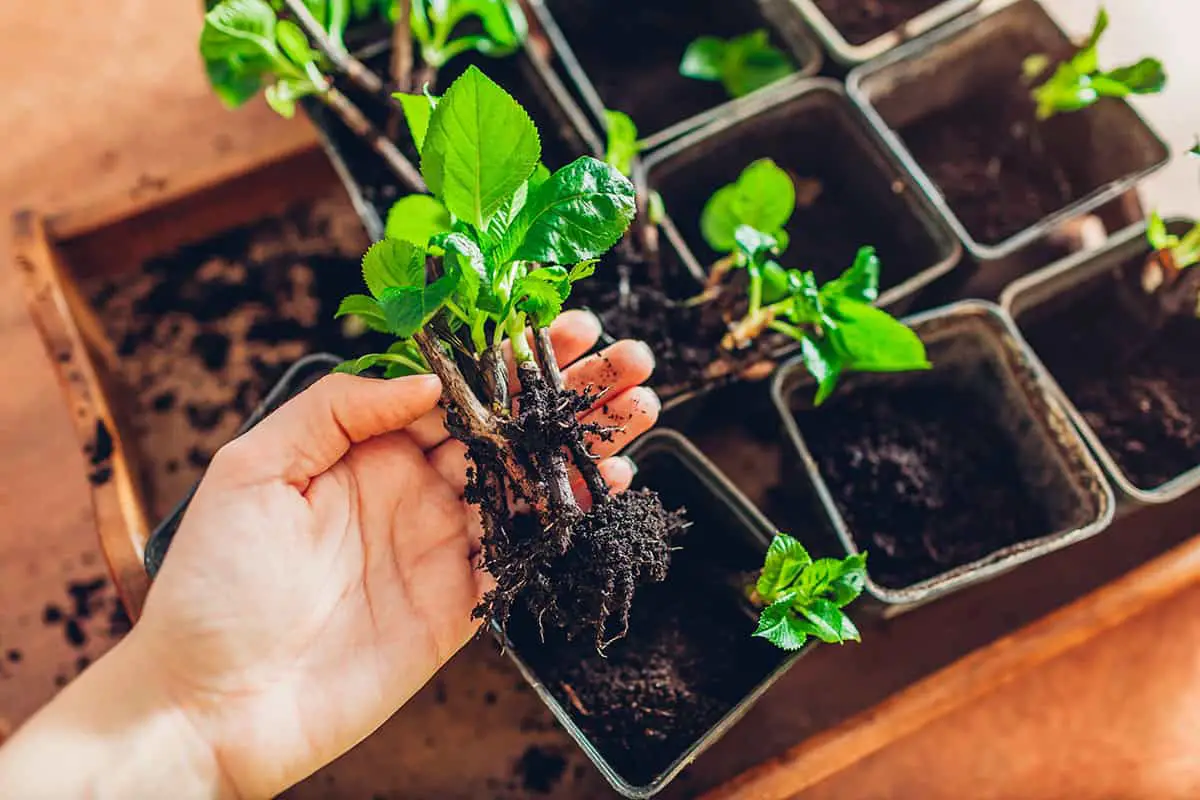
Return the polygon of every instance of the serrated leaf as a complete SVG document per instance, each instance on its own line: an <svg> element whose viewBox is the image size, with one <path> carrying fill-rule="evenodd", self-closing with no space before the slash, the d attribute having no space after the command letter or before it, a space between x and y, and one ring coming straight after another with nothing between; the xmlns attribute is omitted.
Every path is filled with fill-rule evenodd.
<svg viewBox="0 0 1200 800"><path fill-rule="evenodd" d="M452 222L449 212L439 201L429 195L410 195L397 200L389 210L385 231L386 238L403 240L422 247L427 246L431 238L451 230Z"/></svg>
<svg viewBox="0 0 1200 800"><path fill-rule="evenodd" d="M396 239L386 239L372 245L363 258L362 268L364 279L371 294L381 300L386 288L423 288L426 282L426 253L423 248L412 243Z"/></svg>
<svg viewBox="0 0 1200 800"><path fill-rule="evenodd" d="M432 114L422 149L421 171L430 189L454 216L481 229L511 195L529 178L540 159L541 149L537 131L528 115L512 97L473 65L451 85Z"/></svg>
<svg viewBox="0 0 1200 800"><path fill-rule="evenodd" d="M826 306L826 312L839 323L825 334L843 358L846 368L859 371L890 372L928 369L930 366L923 343L915 332L883 311L861 302L840 298Z"/></svg>
<svg viewBox="0 0 1200 800"><path fill-rule="evenodd" d="M396 93L392 96L399 101L403 110L408 127L417 151L420 152L423 148L430 120L438 101L436 97L424 94L416 94Z"/></svg>
<svg viewBox="0 0 1200 800"><path fill-rule="evenodd" d="M843 607L861 595L865 587L867 574L865 565L866 557L862 552L850 556L842 561L842 574L832 582L829 588L830 597L836 606Z"/></svg>
<svg viewBox="0 0 1200 800"><path fill-rule="evenodd" d="M631 176L633 160L639 152L637 127L628 115L618 111L605 110L607 140L605 162L627 177Z"/></svg>
<svg viewBox="0 0 1200 800"><path fill-rule="evenodd" d="M472 312L477 305L481 289L490 280L484 255L475 241L463 233L450 233L434 240L445 252L443 263L448 275L458 275L457 295L462 299L468 313Z"/></svg>
<svg viewBox="0 0 1200 800"><path fill-rule="evenodd" d="M549 264L572 264L601 256L624 235L636 212L635 191L630 181L610 166L594 158L585 156L560 169L533 192L497 248L495 258L499 263L514 259Z"/></svg>
<svg viewBox="0 0 1200 800"><path fill-rule="evenodd" d="M864 246L859 249L853 265L840 276L821 287L822 299L845 298L865 303L874 303L878 298L881 266L874 247Z"/></svg>
<svg viewBox="0 0 1200 800"><path fill-rule="evenodd" d="M375 298L364 295L353 294L343 299L334 315L335 319L350 315L358 317L372 330L383 332L388 332L386 320L382 309Z"/></svg>
<svg viewBox="0 0 1200 800"><path fill-rule="evenodd" d="M570 283L566 270L560 267L537 269L518 281L513 291L517 309L529 315L534 326L540 328L548 326L561 313L564 303L570 292Z"/></svg>
<svg viewBox="0 0 1200 800"><path fill-rule="evenodd" d="M794 595L788 594L764 608L760 615L758 623L753 635L765 639L783 650L792 651L800 649L808 638L804 627L791 611Z"/></svg>
<svg viewBox="0 0 1200 800"><path fill-rule="evenodd" d="M811 624L813 633L825 643L838 644L848 640L858 641L860 637L856 628L843 611L830 601L822 598L818 598L805 603L794 606L794 610L801 615Z"/></svg>
<svg viewBox="0 0 1200 800"><path fill-rule="evenodd" d="M410 337L421 329L425 319L424 291L423 287L405 286L388 286L383 291L379 300L389 332L399 337Z"/></svg>
<svg viewBox="0 0 1200 800"><path fill-rule="evenodd" d="M573 283L589 278L595 273L599 259L594 258L582 261L576 264L571 270L568 277L570 282Z"/></svg>
<svg viewBox="0 0 1200 800"><path fill-rule="evenodd" d="M804 569L797 584L802 595L809 597L814 597L822 595L831 590L833 582L843 574L843 563L840 559L828 558L822 558L814 561Z"/></svg>
<svg viewBox="0 0 1200 800"><path fill-rule="evenodd" d="M795 187L790 175L769 159L761 159L749 165L734 183L720 189L706 203L701 216L701 231L706 241L713 250L720 253L732 252L736 244L736 231L743 224L760 231L771 232L783 229L795 210Z"/></svg>
<svg viewBox="0 0 1200 800"><path fill-rule="evenodd" d="M756 590L766 603L774 602L781 592L791 585L795 578L812 560L803 545L793 537L779 532L773 539L767 551L762 569L756 584Z"/></svg>

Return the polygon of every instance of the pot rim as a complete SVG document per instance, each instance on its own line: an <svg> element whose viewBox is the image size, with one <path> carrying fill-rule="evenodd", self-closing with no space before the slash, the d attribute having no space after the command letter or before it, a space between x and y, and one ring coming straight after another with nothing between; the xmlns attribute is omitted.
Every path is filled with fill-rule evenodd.
<svg viewBox="0 0 1200 800"><path fill-rule="evenodd" d="M1027 341L1016 321L1017 335L1048 379L1058 399L1116 487L1127 497L1140 505L1156 505L1174 501L1200 486L1200 463L1154 488L1144 489L1137 486L1118 464L1110 451ZM1087 271L1093 264L1097 274L1115 269L1132 254L1138 244L1143 244L1147 225L1143 220L1114 233L1100 248L1075 253L1015 281L1006 288L1000 298L1001 306L1016 320L1020 300L1026 293L1071 273ZM1192 225L1194 220L1176 215L1166 220L1167 225L1179 224ZM1067 284L1054 291L1046 299L1069 292L1075 284ZM1110 258L1118 259L1111 267L1103 268L1097 263Z"/></svg>
<svg viewBox="0 0 1200 800"><path fill-rule="evenodd" d="M864 86L869 78L900 62L917 60L934 46L963 34L976 25L984 23L1014 8L1022 6L1035 8L1066 40L1070 38L1035 0L1003 0L999 5L977 8L943 27L893 49L879 58L853 69L847 77L846 91L940 214L972 256L981 261L999 260L1038 240L1066 221L1089 212L1117 198L1169 163L1172 155L1169 146L1133 105L1122 99L1133 115L1133 126L1140 125L1160 148L1163 155L1158 161L1097 188L997 243L987 244L976 240L956 214L937 185L912 154L899 135L882 117Z"/></svg>
<svg viewBox="0 0 1200 800"><path fill-rule="evenodd" d="M642 150L649 151L697 128L736 112L762 95L779 87L816 75L823 64L823 52L802 19L786 13L789 0L758 0L769 28L786 40L791 54L800 64L799 69L791 75L742 97L728 100L658 131L642 136L641 140ZM604 120L606 107L590 77L579 61L567 38L544 0L527 0L527 7L544 31L570 80L574 84L591 114L598 120ZM779 6L779 10L773 10L765 4L772 3Z"/></svg>
<svg viewBox="0 0 1200 800"><path fill-rule="evenodd" d="M1099 465L1072 425L1066 411L1057 398L1040 363L1035 360L1010 317L1000 306L984 300L962 300L904 318L904 323L913 327L942 318L971 315L987 317L999 325L1002 336L1012 340L1020 357L1026 359L1028 375L1044 403L1046 413L1038 430L1048 438L1047 426L1063 431L1064 436L1053 445L1059 452L1068 451L1088 479L1089 486L1084 489L1096 504L1097 514L1091 521L1069 530L1055 532L999 549L981 558L902 588L891 588L878 585L868 572L866 587L868 593L886 605L909 608L998 575L1021 564L1097 534L1109 526L1114 517L1115 496ZM786 430L846 552L851 555L860 552L848 524L842 515L790 409L788 380L793 373L803 369L803 362L798 356L779 368L772 383L772 397Z"/></svg>
<svg viewBox="0 0 1200 800"><path fill-rule="evenodd" d="M857 45L852 45L813 0L790 0L836 61L845 66L854 66L878 57L978 7L983 0L945 0L887 32L867 42Z"/></svg>
<svg viewBox="0 0 1200 800"><path fill-rule="evenodd" d="M913 218L922 225L937 249L946 252L942 258L899 284L883 292L874 305L885 308L909 298L960 264L963 251L962 244L934 204L930 204L920 186L871 125L866 123L859 109L853 103L845 102L845 108L852 119L862 123L861 131L867 138L867 147L874 146L882 160L896 174L887 176L905 183L911 203L919 204L911 209ZM653 152L645 160L645 170L648 175L679 154L741 125L750 123L758 116L806 95L825 92L844 100L849 96L843 86L835 79L818 77L770 88L754 98L755 102L747 104ZM705 279L706 271L685 241L667 208L660 227L683 261L686 268L701 285Z"/></svg>
<svg viewBox="0 0 1200 800"><path fill-rule="evenodd" d="M811 641L799 650L785 656L774 669L698 739L687 748L661 772L645 784L634 784L625 779L599 751L572 718L569 711L558 701L517 653L516 649L494 622L492 631L509 657L561 726L592 762L617 793L633 800L644 800L657 794L713 744L728 732L792 665L811 650L814 645ZM673 429L661 428L648 432L625 450L625 454L635 459L641 454L665 451L671 453L708 488L717 500L727 505L765 552L776 529L728 478L683 435Z"/></svg>

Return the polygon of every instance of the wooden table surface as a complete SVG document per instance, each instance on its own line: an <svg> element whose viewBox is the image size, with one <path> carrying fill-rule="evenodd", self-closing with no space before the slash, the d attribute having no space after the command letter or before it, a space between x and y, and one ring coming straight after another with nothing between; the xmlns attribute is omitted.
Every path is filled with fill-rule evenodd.
<svg viewBox="0 0 1200 800"><path fill-rule="evenodd" d="M313 135L302 122L285 123L261 106L230 115L211 98L193 51L199 16L192 1L108 0L103 3L45 0L36 4L4 3L0 11L0 103L5 124L0 130L0 210L7 218L15 208L76 209L123 192L135 197L168 190L173 176L206 158L233 164L304 143ZM1200 796L1200 588L1127 623L1112 637L1076 649L1033 677L1015 681L969 711L944 720L875 755L851 775L841 775L805 794L804 798L1188 798ZM81 457L48 363L23 306L7 238L0 238L0 386L0 552L0 731L23 720L120 635L111 587L98 584L105 571L95 541ZM1195 200L1195 171L1173 171L1155 182L1171 211ZM1160 124L1175 144L1200 126L1191 105L1165 106ZM1200 64L1181 33L1171 47L1182 84L1196 87ZM1184 0L1163 0L1167 30L1193 30L1200 14ZM1067 19L1076 26L1091 13L1091 1L1059 0ZM1114 17L1145 38L1137 9L1113 7ZM1198 68L1180 71L1177 60Z"/></svg>

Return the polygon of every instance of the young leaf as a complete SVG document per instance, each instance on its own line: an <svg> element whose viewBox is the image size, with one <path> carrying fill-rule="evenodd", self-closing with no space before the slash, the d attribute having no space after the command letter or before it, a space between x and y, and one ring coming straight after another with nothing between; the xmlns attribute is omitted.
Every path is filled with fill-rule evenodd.
<svg viewBox="0 0 1200 800"><path fill-rule="evenodd" d="M1193 156L1200 157L1200 137L1197 137L1195 143L1188 151L1189 154Z"/></svg>
<svg viewBox="0 0 1200 800"><path fill-rule="evenodd" d="M299 79L281 78L266 89L264 96L269 106L278 114L289 119L294 117L296 102L321 90L307 79Z"/></svg>
<svg viewBox="0 0 1200 800"><path fill-rule="evenodd" d="M732 252L736 244L735 234L738 228L744 225L777 237L793 214L796 201L795 187L790 175L769 159L761 159L749 165L734 183L721 188L707 202L702 212L701 231L709 246L718 253Z"/></svg>
<svg viewBox="0 0 1200 800"><path fill-rule="evenodd" d="M432 243L444 250L443 264L446 275L456 277L457 283L456 291L468 313L472 313L477 305L481 289L489 279L485 258L478 245L473 239L462 233L455 232L433 238Z"/></svg>
<svg viewBox="0 0 1200 800"><path fill-rule="evenodd" d="M679 70L683 76L703 81L720 81L730 97L741 97L773 83L795 72L795 66L787 54L770 43L768 33L765 28L727 40L706 36L694 40L685 51Z"/></svg>
<svg viewBox="0 0 1200 800"><path fill-rule="evenodd" d="M573 283L589 278L595 273L599 259L593 258L578 262L571 270L568 277L570 282Z"/></svg>
<svg viewBox="0 0 1200 800"><path fill-rule="evenodd" d="M541 149L537 131L528 115L514 99L473 65L451 85L430 118L422 152L421 171L430 189L454 216L481 230L508 198L530 177L539 161Z"/></svg>
<svg viewBox="0 0 1200 800"><path fill-rule="evenodd" d="M430 120L438 102L438 98L424 94L416 94L396 93L392 96L400 102L412 137L419 153L423 148Z"/></svg>
<svg viewBox="0 0 1200 800"><path fill-rule="evenodd" d="M384 313L377 300L373 297L355 294L346 297L342 300L335 314L335 319L350 315L356 316L364 322L370 329L382 332L388 332L388 328Z"/></svg>
<svg viewBox="0 0 1200 800"><path fill-rule="evenodd" d="M451 229L452 221L449 213L443 205L434 198L427 195L409 195L398 200L389 211L386 224L385 234L387 238L403 240L425 248L432 237L442 233L448 233Z"/></svg>
<svg viewBox="0 0 1200 800"><path fill-rule="evenodd" d="M561 312L565 301L570 293L570 282L568 273L564 268L556 266L536 269L518 281L513 291L517 309L529 315L535 327L542 328L548 326Z"/></svg>
<svg viewBox="0 0 1200 800"><path fill-rule="evenodd" d="M872 303L878 299L881 268L880 262L874 247L863 246L858 251L853 265L840 276L824 285L821 290L822 298L844 298L865 303Z"/></svg>
<svg viewBox="0 0 1200 800"><path fill-rule="evenodd" d="M883 311L866 304L840 297L826 307L826 313L838 323L826 331L826 335L844 360L845 368L861 371L887 372L930 369L923 343L915 332Z"/></svg>
<svg viewBox="0 0 1200 800"><path fill-rule="evenodd" d="M397 353L390 352L366 354L356 359L344 361L333 368L333 372L357 375L377 366L385 366L388 373L387 377L401 377L405 375L422 374L428 373L429 369L424 363L423 359L416 358L410 353ZM412 347L410 343L401 342L396 344L408 344ZM415 354L419 356L419 351Z"/></svg>
<svg viewBox="0 0 1200 800"><path fill-rule="evenodd" d="M382 299L386 288L424 288L426 281L426 252L423 247L405 241L393 239L386 239L372 245L363 258L362 268L364 279L372 295L378 299Z"/></svg>
<svg viewBox="0 0 1200 800"><path fill-rule="evenodd" d="M721 81L727 47L725 40L712 36L702 36L690 43L684 54L679 70L684 77L705 81Z"/></svg>
<svg viewBox="0 0 1200 800"><path fill-rule="evenodd" d="M806 369L818 383L818 390L813 402L815 406L820 406L832 393L845 367L843 358L827 337L817 337L806 334L800 341L801 349L800 354Z"/></svg>
<svg viewBox="0 0 1200 800"><path fill-rule="evenodd" d="M420 330L425 320L426 310L424 302L424 288L413 286L387 286L380 296L380 305L384 313L386 323L390 332L399 337L405 338L410 337Z"/></svg>
<svg viewBox="0 0 1200 800"><path fill-rule="evenodd" d="M829 600L817 598L797 607L797 611L812 625L812 632L824 642L832 644L841 644L847 641L860 641L860 634L847 615Z"/></svg>
<svg viewBox="0 0 1200 800"><path fill-rule="evenodd" d="M302 67L315 61L318 55L311 49L306 33L295 23L287 19L278 21L276 28L276 40L281 50L293 63Z"/></svg>
<svg viewBox="0 0 1200 800"><path fill-rule="evenodd" d="M206 62L206 71L211 87L218 98L227 108L236 109L257 95L262 86L265 69L262 65L255 66L240 60L212 60Z"/></svg>
<svg viewBox="0 0 1200 800"><path fill-rule="evenodd" d="M605 162L627 177L632 176L632 163L639 151L637 127L628 115L618 111L605 110L607 141Z"/></svg>
<svg viewBox="0 0 1200 800"><path fill-rule="evenodd" d="M753 635L765 639L783 650L792 651L799 650L807 640L807 626L793 614L791 608L795 595L787 594L761 611L757 627Z"/></svg>
<svg viewBox="0 0 1200 800"><path fill-rule="evenodd" d="M560 169L533 192L496 249L494 257L498 263L515 259L550 264L571 264L601 256L624 235L636 212L635 190L630 181L608 165L594 158L585 156Z"/></svg>
<svg viewBox="0 0 1200 800"><path fill-rule="evenodd" d="M787 587L791 585L799 574L812 560L807 551L799 541L787 534L777 533L769 547L755 589L765 603L773 603Z"/></svg>
<svg viewBox="0 0 1200 800"><path fill-rule="evenodd" d="M276 13L265 0L223 0L206 13L200 43L200 54L207 60L223 60L231 58L253 58L276 53Z"/></svg>
<svg viewBox="0 0 1200 800"><path fill-rule="evenodd" d="M1178 238L1170 235L1162 218L1157 211L1151 211L1147 225L1147 238L1150 245L1157 251L1166 250L1178 244Z"/></svg>

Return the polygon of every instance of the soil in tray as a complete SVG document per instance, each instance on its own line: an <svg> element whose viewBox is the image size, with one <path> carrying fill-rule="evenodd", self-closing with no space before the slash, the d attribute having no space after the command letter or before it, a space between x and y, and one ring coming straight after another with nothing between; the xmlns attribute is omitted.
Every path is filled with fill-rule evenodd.
<svg viewBox="0 0 1200 800"><path fill-rule="evenodd" d="M1182 314L1164 320L1146 312L1147 298L1135 284L1145 257L1137 257L1114 272L1101 275L1081 287L1024 314L1020 324L1027 340L1130 480L1140 489L1153 489L1200 463L1200 372L1195 365L1200 348L1200 319Z"/></svg>
<svg viewBox="0 0 1200 800"><path fill-rule="evenodd" d="M943 0L814 0L819 9L850 44L859 45L867 43L889 32L938 5Z"/></svg>
<svg viewBox="0 0 1200 800"><path fill-rule="evenodd" d="M902 198L908 186L887 176L850 119L847 101L835 95L814 94L739 125L734 132L703 144L660 167L650 179L663 196L665 207L698 261L706 267L719 257L705 242L699 228L704 205L716 190L736 180L744 168L757 159L770 158L792 175L797 191L797 207L786 229L791 241L781 260L785 265L814 270L819 281L831 279L850 266L860 245L875 245L882 263L882 289L892 288L938 261L936 243ZM695 291L695 281L689 274L667 289L669 294L686 297Z"/></svg>
<svg viewBox="0 0 1200 800"><path fill-rule="evenodd" d="M1015 432L1003 427L986 383L960 379L955 368L865 382L850 391L839 391L820 409L812 409L797 395L793 410L807 445L857 545L869 553L869 571L877 584L900 589L976 560L1005 547L1053 533L1061 521L1048 501L1045 477L1021 463Z"/></svg>
<svg viewBox="0 0 1200 800"><path fill-rule="evenodd" d="M115 348L113 364L124 385L132 391L133 413L150 509L155 519L164 518L192 485L215 450L227 442L288 366L307 354L324 351L349 356L380 346L381 341L372 334L348 337L343 322L332 319L341 296L361 290L360 256L366 243L353 209L340 195L293 210L283 216L236 229L142 264L88 280L82 288L92 301Z"/></svg>
<svg viewBox="0 0 1200 800"><path fill-rule="evenodd" d="M1081 171L1067 165L1084 161L1091 134L1087 129L1087 111L1039 121L1026 87L1014 77L1012 82L971 92L967 97L900 128L898 132L911 154L941 191L953 212L976 241L994 245L1059 211L1117 177L1109 165L1097 164Z"/></svg>
<svg viewBox="0 0 1200 800"><path fill-rule="evenodd" d="M626 112L634 119L643 135L655 134L674 124L718 106L730 99L720 83L686 78L679 74L679 65L689 44L701 35L728 38L771 27L754 0L551 0L547 4L577 59L606 107ZM784 50L788 49L777 34L772 33L772 43Z"/></svg>
<svg viewBox="0 0 1200 800"><path fill-rule="evenodd" d="M693 524L680 541L666 582L640 588L635 598L628 637L610 644L602 657L590 640L566 642L557 631L548 631L544 646L529 615L515 615L508 630L516 653L566 709L580 729L618 773L635 786L645 784L668 767L783 661L785 655L762 640L753 639L754 620L741 605L739 587L761 563L763 546L739 537L740 527L731 514L676 457L659 452L642 458L637 482L659 492L667 508L686 506Z"/></svg>
<svg viewBox="0 0 1200 800"><path fill-rule="evenodd" d="M564 113L554 104L536 76L532 63L522 53L510 57L493 59L469 55L456 58L440 71L435 91L439 94L471 65L475 65L514 97L529 113L541 137L543 163L554 170L589 152L582 138L568 122ZM361 184L364 199L373 206L383 222L394 201L408 192L401 188L372 149L358 139L320 105L314 103L309 106L311 115L327 132L339 149L350 173ZM365 97L351 86L344 86L344 90L376 124L387 129L390 110L373 98ZM390 48L367 60L366 65L378 74L390 76ZM403 125L398 140L403 151L414 165L419 165L419 159Z"/></svg>

